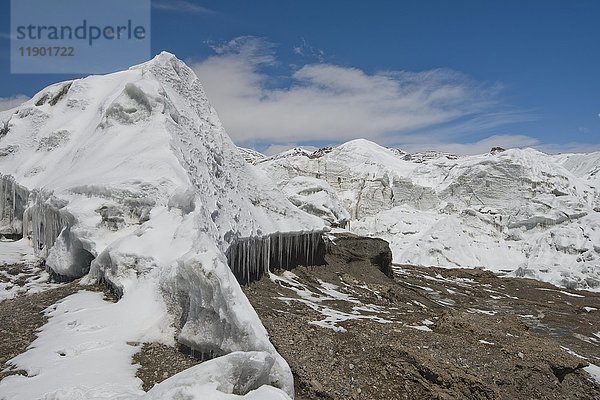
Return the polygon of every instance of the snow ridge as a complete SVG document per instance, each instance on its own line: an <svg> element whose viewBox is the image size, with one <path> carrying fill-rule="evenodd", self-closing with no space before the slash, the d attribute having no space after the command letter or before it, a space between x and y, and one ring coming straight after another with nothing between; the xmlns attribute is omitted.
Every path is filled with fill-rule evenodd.
<svg viewBox="0 0 600 400"><path fill-rule="evenodd" d="M429 152L412 155L397 149L389 149L360 138L318 155L291 151L255 163L284 189L297 179L319 179L332 188L338 201L335 206L347 210L351 217L350 228L355 233L380 237L390 242L396 263L453 267L480 267L516 276L532 277L567 287L600 290L600 160L600 153L557 155L548 155L532 149L495 150L488 154L466 157ZM294 193L286 193L294 202Z"/></svg>

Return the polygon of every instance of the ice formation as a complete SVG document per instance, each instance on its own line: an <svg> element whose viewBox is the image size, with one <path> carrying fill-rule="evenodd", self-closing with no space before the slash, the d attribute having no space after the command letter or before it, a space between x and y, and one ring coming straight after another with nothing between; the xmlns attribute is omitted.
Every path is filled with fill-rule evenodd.
<svg viewBox="0 0 600 400"><path fill-rule="evenodd" d="M150 390L141 400L175 400L184 398L189 400L218 399L231 399L227 394L241 395L240 399L273 400L285 400L290 398L282 392L266 386L269 382L269 370L275 361L273 357L267 353L261 352L236 352L199 365L182 372L160 383Z"/></svg>
<svg viewBox="0 0 600 400"><path fill-rule="evenodd" d="M17 239L23 236L23 216L29 197L29 189L17 184L13 176L0 174L0 236Z"/></svg>
<svg viewBox="0 0 600 400"><path fill-rule="evenodd" d="M243 238L235 241L228 249L226 254L229 266L240 284L246 284L257 280L274 269L291 269L299 265L308 266L325 265L325 243L322 237L322 232L315 232L301 232L275 233L261 237Z"/></svg>
<svg viewBox="0 0 600 400"><path fill-rule="evenodd" d="M300 177L324 180L335 190L340 205L351 214L350 229L355 233L380 237L389 241L396 263L458 267L481 267L517 276L532 277L568 287L600 290L600 153L556 155L548 155L532 149L497 150L491 153L477 156L459 157L443 153L410 154L396 149L389 149L365 140L354 140L336 148L316 153L296 149L254 162L284 189Z"/></svg>
<svg viewBox="0 0 600 400"><path fill-rule="evenodd" d="M66 279L81 276L90 270L83 282L104 281L124 300L139 291L141 281L149 281L154 288L152 301L163 302L176 332L177 341L196 352L215 356L236 351L257 351L269 353L275 359L267 381L293 395L293 383L289 368L270 343L267 334L228 266L225 254L230 245L254 237L264 237L273 233L322 231L326 223L294 207L263 172L247 164L227 135L193 71L171 54L161 53L151 61L114 74L89 77L50 86L16 109L0 113L0 171L3 177L2 191L15 194L15 182L30 191L28 207L23 213L23 230L57 277ZM20 213L14 203L2 201L2 226L12 226L18 231L19 219L12 216ZM260 267L246 259L245 268L255 270Z"/></svg>
<svg viewBox="0 0 600 400"><path fill-rule="evenodd" d="M340 204L337 194L333 188L324 180L306 176L298 176L289 180L282 188L283 191L291 202L299 208L304 211L319 217L326 221L331 227L345 227L350 219L350 214Z"/></svg>

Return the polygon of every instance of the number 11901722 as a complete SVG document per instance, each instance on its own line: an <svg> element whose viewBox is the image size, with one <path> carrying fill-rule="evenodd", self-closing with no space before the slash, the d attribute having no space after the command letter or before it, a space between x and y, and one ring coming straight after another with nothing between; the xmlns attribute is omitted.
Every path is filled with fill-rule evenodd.
<svg viewBox="0 0 600 400"><path fill-rule="evenodd" d="M74 47L48 46L50 47L19 47L18 49L21 57L70 57L75 56L75 51Z"/></svg>

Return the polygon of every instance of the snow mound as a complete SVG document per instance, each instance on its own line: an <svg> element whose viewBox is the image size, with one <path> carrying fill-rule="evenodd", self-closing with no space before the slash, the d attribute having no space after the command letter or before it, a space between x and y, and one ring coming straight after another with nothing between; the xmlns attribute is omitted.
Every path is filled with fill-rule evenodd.
<svg viewBox="0 0 600 400"><path fill-rule="evenodd" d="M286 400L290 398L283 392L274 388L266 386L269 382L269 371L275 360L268 353L260 352L236 352L198 365L180 373L160 383L150 390L142 399L147 400L175 400L184 398L189 400L218 399L228 399L232 398L266 400Z"/></svg>
<svg viewBox="0 0 600 400"><path fill-rule="evenodd" d="M158 293L154 301L163 302L179 342L197 351L217 355L238 351L264 351L275 358L268 381L293 395L292 377L289 368L270 343L265 330L228 268L224 252L237 238L280 232L321 230L325 225L323 221L294 207L264 173L247 163L227 135L193 71L173 55L163 52L150 61L121 72L60 83L46 88L18 108L0 114L0 172L32 192L22 216L23 234L30 238L37 254L47 258L48 265L60 277L73 278L90 272L83 282L106 281L124 298L139 289L138 281L149 279ZM2 229L19 229L13 218L2 218ZM166 342L174 332L164 331ZM1 209L14 209L12 202Z"/></svg>
<svg viewBox="0 0 600 400"><path fill-rule="evenodd" d="M567 287L600 290L600 153L558 155L548 155L532 149L515 149L468 157L458 157L443 153L429 152L412 155L397 149L388 149L363 139L351 141L317 156L303 152L287 152L256 163L283 188L301 177L315 178L326 181L336 192L340 207L349 211L352 219L350 226L355 233L380 237L390 242L396 263L453 267L482 267L516 276L532 277Z"/></svg>

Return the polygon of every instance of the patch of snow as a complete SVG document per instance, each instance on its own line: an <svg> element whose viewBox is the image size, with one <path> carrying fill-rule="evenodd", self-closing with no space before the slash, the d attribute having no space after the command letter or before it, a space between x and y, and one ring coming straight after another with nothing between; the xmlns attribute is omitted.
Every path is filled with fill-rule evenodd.
<svg viewBox="0 0 600 400"><path fill-rule="evenodd" d="M600 384L600 366L598 366L594 364L590 364L589 366L583 368L592 378L597 384Z"/></svg>
<svg viewBox="0 0 600 400"><path fill-rule="evenodd" d="M470 308L466 311L473 313L479 313L488 315L492 316L497 314L497 312L495 311L485 310L473 308Z"/></svg>
<svg viewBox="0 0 600 400"><path fill-rule="evenodd" d="M432 331L428 326L422 325L406 325L410 328L411 328L422 331L427 332L432 332Z"/></svg>
<svg viewBox="0 0 600 400"><path fill-rule="evenodd" d="M13 265L23 263L33 263L38 260L34 253L33 249L27 239L22 239L17 241L12 241L0 240L0 266Z"/></svg>
<svg viewBox="0 0 600 400"><path fill-rule="evenodd" d="M18 241L0 241L0 274L3 278L3 282L0 282L0 301L13 298L17 296L37 293L57 287L59 285L49 282L49 275L41 264L39 258L34 254L33 249L27 239L22 239ZM20 284L24 281L23 285Z"/></svg>
<svg viewBox="0 0 600 400"><path fill-rule="evenodd" d="M546 288L538 288L538 290L549 291L551 291L559 293L572 297L581 298L585 298L585 296L573 293L568 292L561 290L557 290Z"/></svg>
<svg viewBox="0 0 600 400"><path fill-rule="evenodd" d="M281 296L278 299L287 303L294 302L299 302L303 304L324 316L324 319L317 321L311 321L310 324L333 330L339 332L346 332L346 329L338 324L345 321L354 320L371 320L380 323L392 323L392 321L382 318L376 314L385 313L382 308L375 305L368 304L364 305L358 300L348 294L338 291L338 286L330 283L319 281L320 285L317 289L321 294L314 293L305 285L299 282L298 278L292 271L284 271L281 276L270 274L270 279L276 283L295 292L298 298ZM345 312L334 308L334 302L345 302L351 304L353 312Z"/></svg>
<svg viewBox="0 0 600 400"><path fill-rule="evenodd" d="M560 346L561 348L562 349L569 354L579 358L582 359L587 359L586 357L582 356L568 348L564 346Z"/></svg>

